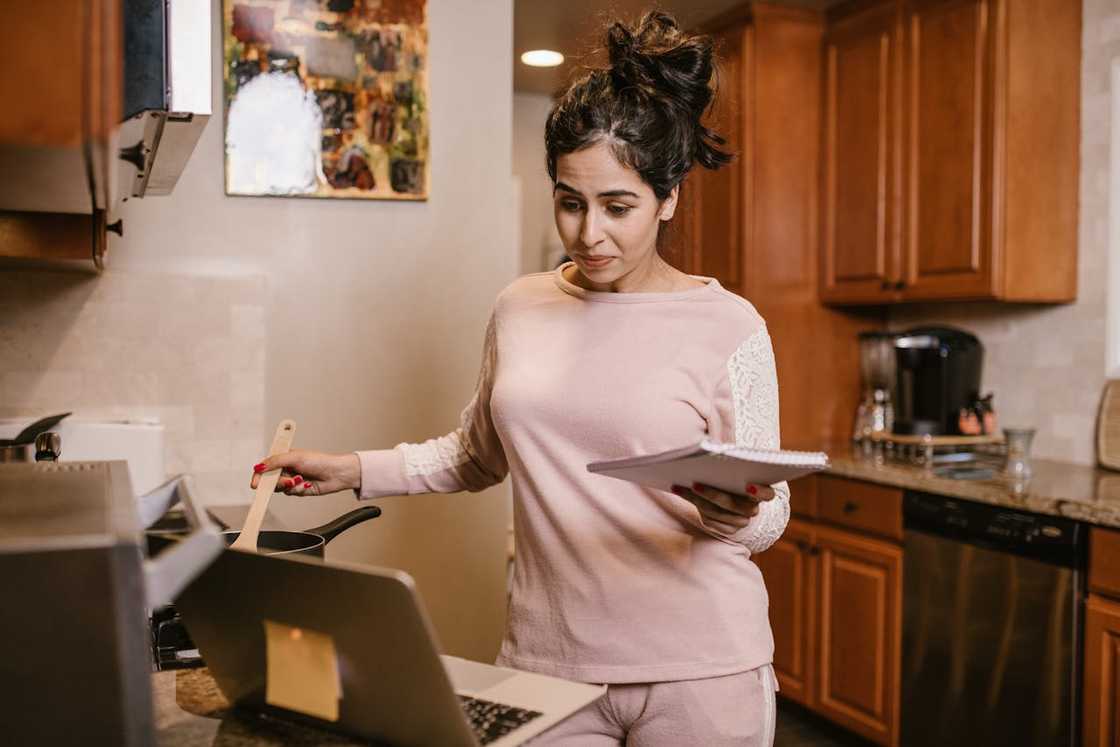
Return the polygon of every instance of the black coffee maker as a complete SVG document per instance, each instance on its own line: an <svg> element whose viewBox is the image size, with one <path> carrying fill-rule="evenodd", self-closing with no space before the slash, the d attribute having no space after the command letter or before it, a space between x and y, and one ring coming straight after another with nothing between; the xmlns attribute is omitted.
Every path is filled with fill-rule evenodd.
<svg viewBox="0 0 1120 747"><path fill-rule="evenodd" d="M958 424L961 409L971 409L979 398L983 353L983 347L975 336L963 330L939 326L922 326L905 331L895 338L897 395L893 433L909 435L957 435L961 433Z"/></svg>

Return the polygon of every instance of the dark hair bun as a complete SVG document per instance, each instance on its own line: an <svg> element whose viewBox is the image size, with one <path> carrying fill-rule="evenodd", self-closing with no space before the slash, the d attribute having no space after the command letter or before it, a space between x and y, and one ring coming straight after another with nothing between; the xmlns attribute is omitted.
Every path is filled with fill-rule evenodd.
<svg viewBox="0 0 1120 747"><path fill-rule="evenodd" d="M717 168L729 162L731 157L719 148L726 141L700 123L711 103L714 95L711 83L713 73L713 42L709 36L687 34L681 30L673 17L659 10L646 13L632 30L619 22L612 23L607 34L607 47L610 63L610 76L615 90L622 95L629 91L639 91L657 103L676 107L693 119L697 129L695 160L707 168Z"/></svg>
<svg viewBox="0 0 1120 747"><path fill-rule="evenodd" d="M713 99L713 44L711 38L682 32L673 17L658 10L646 13L633 28L616 22L607 29L607 48L610 64L607 69L593 69L570 86L556 102L546 124L546 149L549 173L556 180L556 158L602 141L608 142L621 163L636 170L660 200L666 198L685 177L695 162L712 170L731 162L732 155L721 148L726 141L701 122Z"/></svg>

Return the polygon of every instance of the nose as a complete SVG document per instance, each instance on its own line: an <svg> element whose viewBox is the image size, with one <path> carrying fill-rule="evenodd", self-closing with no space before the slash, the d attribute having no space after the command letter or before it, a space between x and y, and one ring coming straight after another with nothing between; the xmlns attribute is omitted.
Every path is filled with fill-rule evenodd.
<svg viewBox="0 0 1120 747"><path fill-rule="evenodd" d="M580 239L584 246L590 248L595 246L603 240L603 234L596 218L593 210L585 210L583 220L581 226Z"/></svg>

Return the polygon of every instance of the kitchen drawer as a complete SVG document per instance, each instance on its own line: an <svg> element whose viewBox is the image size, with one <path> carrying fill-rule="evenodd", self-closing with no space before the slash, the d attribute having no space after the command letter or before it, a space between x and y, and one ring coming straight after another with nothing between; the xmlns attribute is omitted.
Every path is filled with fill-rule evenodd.
<svg viewBox="0 0 1120 747"><path fill-rule="evenodd" d="M792 515L815 519L818 515L818 504L817 500L818 490L816 475L810 475L790 482L790 507Z"/></svg>
<svg viewBox="0 0 1120 747"><path fill-rule="evenodd" d="M820 474L817 478L817 504L821 520L843 527L857 530L901 541L903 528L902 513L902 490L866 482Z"/></svg>
<svg viewBox="0 0 1120 747"><path fill-rule="evenodd" d="M1089 586L1091 590L1114 597L1120 598L1120 532L1093 526L1090 531L1089 556Z"/></svg>

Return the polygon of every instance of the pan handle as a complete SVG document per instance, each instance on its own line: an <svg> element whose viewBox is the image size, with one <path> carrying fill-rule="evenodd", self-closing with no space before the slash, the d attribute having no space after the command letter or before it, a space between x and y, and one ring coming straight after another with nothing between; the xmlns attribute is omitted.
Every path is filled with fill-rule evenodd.
<svg viewBox="0 0 1120 747"><path fill-rule="evenodd" d="M359 507L328 522L318 527L304 531L322 536L324 540L324 544L329 542L344 531L353 526L377 517L381 514L381 509L374 505Z"/></svg>

